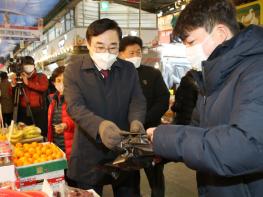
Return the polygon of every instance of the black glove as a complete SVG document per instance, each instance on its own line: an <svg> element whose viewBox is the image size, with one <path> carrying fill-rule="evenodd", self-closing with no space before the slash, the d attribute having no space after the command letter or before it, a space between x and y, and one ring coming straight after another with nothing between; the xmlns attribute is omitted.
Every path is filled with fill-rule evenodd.
<svg viewBox="0 0 263 197"><path fill-rule="evenodd" d="M130 125L130 132L135 133L145 133L145 130L143 125L140 121L136 120L133 120Z"/></svg>
<svg viewBox="0 0 263 197"><path fill-rule="evenodd" d="M105 120L101 122L99 126L99 134L101 138L102 142L107 148L111 149L118 145L121 141L123 139L122 132L115 123L112 122L107 120Z"/></svg>

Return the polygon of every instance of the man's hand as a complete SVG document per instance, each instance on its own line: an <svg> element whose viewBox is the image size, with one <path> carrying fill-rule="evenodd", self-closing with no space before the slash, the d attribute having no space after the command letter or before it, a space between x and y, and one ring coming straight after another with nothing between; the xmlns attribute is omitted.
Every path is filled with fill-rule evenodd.
<svg viewBox="0 0 263 197"><path fill-rule="evenodd" d="M99 127L99 134L101 138L102 142L107 148L111 149L118 145L121 141L123 139L122 132L115 123L112 122L107 120L103 120L105 121L102 121Z"/></svg>
<svg viewBox="0 0 263 197"><path fill-rule="evenodd" d="M145 133L145 130L143 125L140 121L136 120L133 120L130 125L130 132L133 133Z"/></svg>
<svg viewBox="0 0 263 197"><path fill-rule="evenodd" d="M54 125L54 129L57 134L60 134L64 132L64 130L68 129L67 128L67 124L65 123L62 123Z"/></svg>
<svg viewBox="0 0 263 197"><path fill-rule="evenodd" d="M25 85L28 85L28 78L29 76L24 72L20 74L22 75L21 76L23 81Z"/></svg>
<svg viewBox="0 0 263 197"><path fill-rule="evenodd" d="M152 142L153 142L153 138L156 127L152 128L147 129L146 134L147 132L148 139Z"/></svg>
<svg viewBox="0 0 263 197"><path fill-rule="evenodd" d="M14 73L10 73L9 77L8 75L10 82L11 80L11 86L14 87L16 86L16 79L17 75Z"/></svg>

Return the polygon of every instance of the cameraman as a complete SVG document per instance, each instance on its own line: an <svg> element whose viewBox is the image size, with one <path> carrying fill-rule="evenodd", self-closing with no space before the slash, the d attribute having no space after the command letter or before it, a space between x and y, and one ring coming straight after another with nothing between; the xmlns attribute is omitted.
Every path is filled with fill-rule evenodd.
<svg viewBox="0 0 263 197"><path fill-rule="evenodd" d="M34 59L30 56L25 56L22 60L23 72L18 76L20 74L14 74L11 78L11 83L13 87L19 88L20 85L18 85L19 80L23 81L22 88L22 94L20 95L19 102L17 122L22 122L28 125L33 124L33 119L37 127L41 128L42 135L46 136L47 126L47 117L44 94L48 87L48 81L47 76L41 73L37 73L35 68ZM31 117L30 109L31 109L33 117Z"/></svg>

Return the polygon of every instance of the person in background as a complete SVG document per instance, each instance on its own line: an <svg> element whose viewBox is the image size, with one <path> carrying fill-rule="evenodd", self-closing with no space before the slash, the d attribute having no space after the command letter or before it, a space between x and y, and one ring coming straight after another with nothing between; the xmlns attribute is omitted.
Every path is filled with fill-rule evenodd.
<svg viewBox="0 0 263 197"><path fill-rule="evenodd" d="M12 119L13 111L13 100L11 83L8 80L8 76L6 72L2 72L1 74L0 91L0 101L2 110L3 120L4 125L2 126L9 125L10 125Z"/></svg>
<svg viewBox="0 0 263 197"><path fill-rule="evenodd" d="M66 153L66 158L69 160L72 148L74 133L75 126L73 121L68 114L66 110L67 105L65 101L63 93L64 91L63 79L63 75L65 68L64 66L60 66L55 69L52 74L50 78L51 83L55 86L56 90L54 94L50 94L49 97L50 103L48 109L48 132L47 137L48 141L54 143L62 150ZM70 179L67 174L65 170L65 179L69 186L75 186L74 181Z"/></svg>
<svg viewBox="0 0 263 197"><path fill-rule="evenodd" d="M152 140L154 152L159 155L177 162L183 162L189 167L197 171L197 180L199 196L204 197L260 197L263 193L263 73L262 65L263 59L263 28L252 24L241 31L236 19L236 9L231 0L192 0L180 14L174 32L175 36L179 36L184 43L187 51L187 57L193 65L200 66L202 71L196 72L194 76L199 88L199 94L196 106L193 113L196 127L188 125L165 125L148 129L147 133Z"/></svg>
<svg viewBox="0 0 263 197"><path fill-rule="evenodd" d="M17 122L22 122L28 125L34 124L41 129L43 137L47 135L47 125L46 111L46 106L44 97L46 96L45 93L48 88L48 80L45 74L41 73L37 73L35 68L34 59L30 56L26 56L22 58L23 73L22 71L21 75L23 83L23 89L26 91L20 95L18 111ZM16 75L14 73L11 80L12 87L16 87L17 83ZM31 108L32 113L33 114L29 113Z"/></svg>
<svg viewBox="0 0 263 197"><path fill-rule="evenodd" d="M53 142L62 150L66 153L67 160L68 158L69 160L72 147L74 132L74 128L75 128L73 120L71 119L66 110L67 105L65 101L63 93L64 89L63 80L63 75L65 68L64 66L60 66L53 71L51 78L50 78L56 89L55 93L50 95L50 104L48 110L48 141Z"/></svg>
<svg viewBox="0 0 263 197"><path fill-rule="evenodd" d="M112 184L113 192L115 197L140 197L140 189L137 182L139 175L139 171L120 171L119 176L115 178L103 170L104 163L111 162L117 157L114 154L114 148L119 145L123 137L123 130L136 133L145 131L143 125L146 109L146 102L140 87L137 71L132 64L117 58L119 50L119 43L122 36L121 29L115 21L106 18L97 20L90 24L86 31L87 46L89 50L89 54L80 54L71 56L68 60L64 75L64 94L68 106L67 109L69 114L76 124L76 131L74 135L74 141L71 156L68 165L68 176L75 181L78 187L84 189L93 189L100 195L102 195L103 185Z"/></svg>
<svg viewBox="0 0 263 197"><path fill-rule="evenodd" d="M195 107L198 95L198 88L196 83L192 75L191 70L186 73L186 74L181 80L180 84L176 91L175 96L175 101L173 105L171 106L171 110L176 113L175 114L174 123L180 125L187 125L191 123L191 118L194 107Z"/></svg>
<svg viewBox="0 0 263 197"><path fill-rule="evenodd" d="M123 59L132 63L137 70L139 75L140 84L144 95L146 99L147 107L147 111L144 125L145 129L158 126L161 122L161 118L168 109L169 105L169 99L170 95L168 90L166 86L160 71L152 67L141 65L143 43L140 37L132 36L128 36L121 39L119 51L120 49L119 58ZM152 191L151 194L152 197L165 197L165 184L163 170L165 165L161 162L154 166L144 169L148 179L148 181Z"/></svg>

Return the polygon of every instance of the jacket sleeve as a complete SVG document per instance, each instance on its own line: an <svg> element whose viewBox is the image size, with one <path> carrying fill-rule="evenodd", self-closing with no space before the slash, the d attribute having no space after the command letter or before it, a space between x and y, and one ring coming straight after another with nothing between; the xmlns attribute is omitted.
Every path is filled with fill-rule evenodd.
<svg viewBox="0 0 263 197"><path fill-rule="evenodd" d="M99 116L95 115L91 110L87 108L84 98L80 89L77 83L76 84L76 79L77 75L75 70L77 70L75 67L76 65L81 63L82 61L76 62L78 61L69 60L69 62L64 73L64 93L67 104L67 110L69 114L74 121L78 126L82 128L81 130L96 140L97 138L99 126L100 124L104 119Z"/></svg>
<svg viewBox="0 0 263 197"><path fill-rule="evenodd" d="M129 111L128 118L129 122L131 122L134 120L138 120L144 123L146 114L146 101L141 88L137 71L134 67L135 66L131 66L132 69L130 74L134 76L133 79L133 84L131 100L129 107Z"/></svg>
<svg viewBox="0 0 263 197"><path fill-rule="evenodd" d="M153 105L147 112L146 116L145 125L150 125L151 122L159 122L164 113L168 110L169 106L169 101L170 95L168 90L165 84L162 76L160 72L161 71L156 71L156 74L157 76L155 80L154 87L154 101Z"/></svg>
<svg viewBox="0 0 263 197"><path fill-rule="evenodd" d="M67 130L66 128L65 132L72 132L73 134L75 126L74 122L68 114L66 110L66 108L64 108L64 110L62 114L63 114L62 121L64 124L65 122L67 126Z"/></svg>
<svg viewBox="0 0 263 197"><path fill-rule="evenodd" d="M42 75L38 74L39 76L35 78L38 79L33 81L29 80L28 79L28 83L27 87L33 90L41 92L45 92L48 88L48 83L49 83L47 78L46 75L42 74L40 74Z"/></svg>
<svg viewBox="0 0 263 197"><path fill-rule="evenodd" d="M262 172L263 168L263 134L262 130L263 126L263 70L259 68L257 72L249 73L245 73L245 76L241 77L236 89L235 102L233 108L230 113L230 117L229 124L225 125L220 125L206 129L198 127L184 126L177 125L171 126L161 126L156 129L153 140L154 149L155 153L164 157L178 161L183 161L186 165L195 170L213 173L222 176L238 176L253 173Z"/></svg>
<svg viewBox="0 0 263 197"><path fill-rule="evenodd" d="M199 126L200 124L200 107L199 109L200 103L202 106L203 99L201 95L199 95L196 102L196 105L193 110L191 117L191 123L189 123L193 126Z"/></svg>

